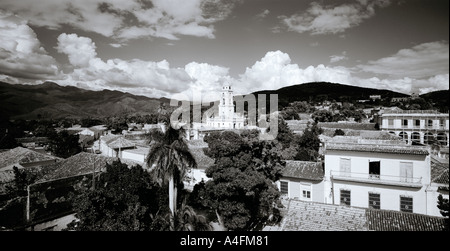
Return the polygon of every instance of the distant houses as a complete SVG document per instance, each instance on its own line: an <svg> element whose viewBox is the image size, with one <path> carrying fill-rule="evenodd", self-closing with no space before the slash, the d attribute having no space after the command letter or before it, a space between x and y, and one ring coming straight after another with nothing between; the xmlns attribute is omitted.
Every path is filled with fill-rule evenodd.
<svg viewBox="0 0 450 251"><path fill-rule="evenodd" d="M449 146L449 113L442 113L432 110L398 110L394 111L386 111L380 115L381 123L380 130L387 131L404 139L409 144L427 144L436 143L442 146Z"/></svg>

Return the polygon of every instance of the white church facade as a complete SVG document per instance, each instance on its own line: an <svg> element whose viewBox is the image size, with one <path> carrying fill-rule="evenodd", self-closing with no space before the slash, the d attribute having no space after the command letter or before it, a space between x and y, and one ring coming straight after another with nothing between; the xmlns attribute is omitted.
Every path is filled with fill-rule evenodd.
<svg viewBox="0 0 450 251"><path fill-rule="evenodd" d="M241 114L235 113L235 107L233 101L233 91L230 85L227 84L222 87L222 91L220 95L220 99L218 109L218 113L211 116L206 119L206 126L210 128L225 129L241 129L245 128L245 117Z"/></svg>

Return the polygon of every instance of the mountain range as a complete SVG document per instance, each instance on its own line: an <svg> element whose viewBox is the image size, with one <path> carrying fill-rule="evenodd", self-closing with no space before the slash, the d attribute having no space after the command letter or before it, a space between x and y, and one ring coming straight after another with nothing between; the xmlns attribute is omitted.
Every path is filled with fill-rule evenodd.
<svg viewBox="0 0 450 251"><path fill-rule="evenodd" d="M164 97L160 98L151 98L118 91L105 90L97 91L88 90L70 86L61 86L53 82L48 82L38 85L32 85L10 84L0 81L0 98L1 116L12 119L35 119L39 116L43 118L56 118L72 117L76 118L91 117L101 117L125 114L147 114L156 112L162 103L169 104L170 100ZM370 95L380 95L384 98L403 97L408 95L392 91L345 85L336 83L320 82L315 82L295 85L274 90L259 91L252 94L278 94L279 107L283 107L294 101L314 101L325 98L329 100L346 101L368 99ZM425 99L440 105L448 107L448 90L443 90L420 95Z"/></svg>
<svg viewBox="0 0 450 251"><path fill-rule="evenodd" d="M29 85L11 84L0 82L0 105L2 115L11 119L35 119L39 116L43 118L55 118L53 119L68 117L78 118L89 117L101 117L117 115L126 113L131 114L146 114L156 112L162 102L167 103L170 101L164 98L159 99L146 97L118 91L105 90L99 91L93 91L70 86L61 86L52 82L48 82L38 85Z"/></svg>

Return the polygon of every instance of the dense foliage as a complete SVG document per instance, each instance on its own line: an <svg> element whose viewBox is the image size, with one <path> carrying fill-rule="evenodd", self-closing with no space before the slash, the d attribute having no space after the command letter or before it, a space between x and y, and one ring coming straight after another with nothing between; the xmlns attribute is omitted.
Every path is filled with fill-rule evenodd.
<svg viewBox="0 0 450 251"><path fill-rule="evenodd" d="M279 154L281 146L275 141L260 141L258 135L258 131L245 131L240 135L229 130L222 133L213 133L205 137L205 142L209 144L209 149L205 150L205 154L215 159L215 164L206 170L207 177L213 178L205 183L203 182L195 186L192 197L204 206L216 213L219 220L227 230L248 230L260 227L272 220L279 219L279 192L274 182L280 178L282 169L285 164Z"/></svg>

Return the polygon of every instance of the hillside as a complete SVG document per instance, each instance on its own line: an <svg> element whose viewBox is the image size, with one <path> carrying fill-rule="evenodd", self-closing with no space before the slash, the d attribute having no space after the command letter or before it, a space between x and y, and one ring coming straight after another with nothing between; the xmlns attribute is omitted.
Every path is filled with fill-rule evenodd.
<svg viewBox="0 0 450 251"><path fill-rule="evenodd" d="M70 86L61 86L55 83L50 82L46 82L40 85L11 85L0 81L0 107L2 107L2 115L11 119L36 119L39 115L45 118L53 118L72 117L76 118L89 117L97 117L110 116L124 113L135 114L143 114L156 112L161 102L168 103L167 99L157 99L125 93L117 91L104 90L100 91L92 91Z"/></svg>
<svg viewBox="0 0 450 251"><path fill-rule="evenodd" d="M402 97L409 96L405 94L392 91L346 85L336 83L322 82L311 82L282 88L277 90L269 91L259 91L252 94L278 94L279 106L283 107L294 101L316 101L325 98L329 100L333 99L339 102L365 99L369 99L369 95L381 95L382 98Z"/></svg>
<svg viewBox="0 0 450 251"><path fill-rule="evenodd" d="M448 112L449 110L449 90L442 90L438 91L435 91L420 95L420 97L433 103L435 107L440 107L440 111L443 112Z"/></svg>

